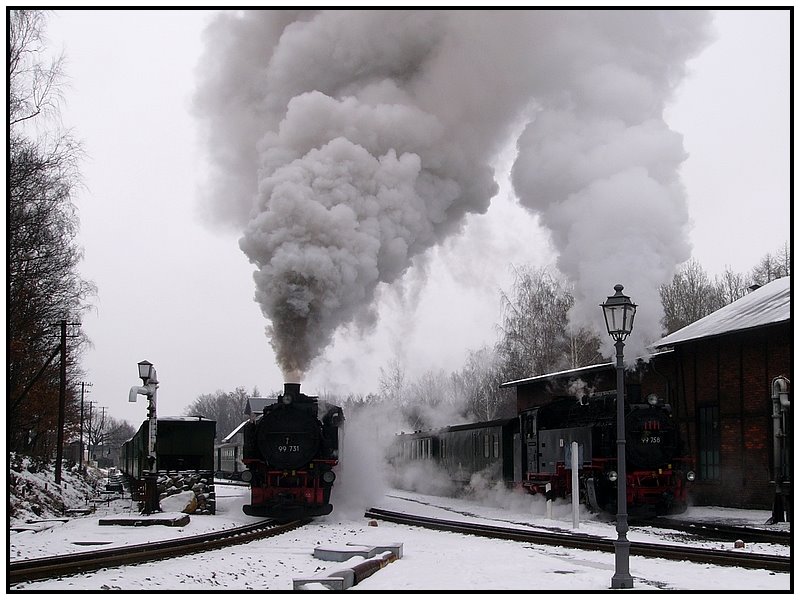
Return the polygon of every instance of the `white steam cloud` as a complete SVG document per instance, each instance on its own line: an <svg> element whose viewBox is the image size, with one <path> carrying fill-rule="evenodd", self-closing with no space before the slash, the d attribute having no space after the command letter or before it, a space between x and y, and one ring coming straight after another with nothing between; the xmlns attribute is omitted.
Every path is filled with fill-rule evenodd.
<svg viewBox="0 0 800 600"><path fill-rule="evenodd" d="M426 11L333 10L329 11L258 11L223 14L208 28L196 107L205 124L212 163L208 193L210 216L244 230L240 246L255 266L256 298L269 322L268 335L287 380L299 377L324 350L340 326L371 327L376 319L373 303L378 285L394 283L419 255L460 230L468 213L484 213L497 189L490 166L522 117L530 120L519 140L512 180L522 203L539 214L559 254L558 267L576 286L575 324L597 327L600 303L619 282L642 308L637 316L637 351L660 334L657 289L689 255L687 206L677 170L685 155L680 137L663 122L663 108L683 76L686 61L706 43L710 15L701 11Z"/></svg>

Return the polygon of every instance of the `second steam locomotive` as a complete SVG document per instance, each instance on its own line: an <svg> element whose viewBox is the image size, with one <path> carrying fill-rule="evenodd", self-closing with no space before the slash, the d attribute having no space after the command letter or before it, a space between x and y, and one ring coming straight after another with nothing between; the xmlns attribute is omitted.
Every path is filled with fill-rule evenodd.
<svg viewBox="0 0 800 600"><path fill-rule="evenodd" d="M330 499L333 484L336 477L333 468L338 464L339 448L339 429L344 419L341 407L329 406L320 419L318 398L300 393L300 383L286 383L282 394L271 404L266 406L261 417L244 425L242 461L248 468L242 475L243 480L249 482L251 490L251 503L242 508L247 515L272 517L285 520L329 514L333 509Z"/></svg>
<svg viewBox="0 0 800 600"><path fill-rule="evenodd" d="M394 451L395 464L422 461L432 462L442 469L453 482L467 486L473 475L480 472L487 478L549 497L568 497L572 491L571 454L572 441L578 443L579 484L582 501L595 512L616 512L617 493L615 393L593 394L580 400L574 397L559 397L546 404L521 412L516 418L448 427L440 430L398 435ZM627 503L630 514L661 514L682 512L687 507L687 483L695 479L690 459L682 456L678 431L669 407L653 397L646 403L626 404Z"/></svg>

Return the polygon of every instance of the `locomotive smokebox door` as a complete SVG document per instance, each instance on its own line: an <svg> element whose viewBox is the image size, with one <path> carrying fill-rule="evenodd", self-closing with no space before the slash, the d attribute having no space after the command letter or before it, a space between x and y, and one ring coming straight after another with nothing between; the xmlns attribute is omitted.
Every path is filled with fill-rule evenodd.
<svg viewBox="0 0 800 600"><path fill-rule="evenodd" d="M303 467L315 457L320 446L321 434L317 419L307 411L293 406L287 406L279 411L271 411L268 421L261 426L258 431L258 446L267 463L275 467L283 469L297 469Z"/></svg>

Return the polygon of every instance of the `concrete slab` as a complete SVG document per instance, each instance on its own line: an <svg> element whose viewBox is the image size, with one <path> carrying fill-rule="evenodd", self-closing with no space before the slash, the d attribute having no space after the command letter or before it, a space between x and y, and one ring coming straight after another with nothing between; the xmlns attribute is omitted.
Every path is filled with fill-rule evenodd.
<svg viewBox="0 0 800 600"><path fill-rule="evenodd" d="M293 579L293 590L346 590L363 580L395 560L401 558L403 553L403 543L395 543L378 546L357 544L350 542L343 546L316 547L314 551L314 556L323 560L346 563L341 566L311 577Z"/></svg>
<svg viewBox="0 0 800 600"><path fill-rule="evenodd" d="M352 582L347 586L343 578L339 577L317 577L319 578L299 579L293 579L293 590L319 590L323 589L341 591L347 589L352 586Z"/></svg>
<svg viewBox="0 0 800 600"><path fill-rule="evenodd" d="M375 549L375 554L386 552L391 552L397 560L403 557L403 543L394 542L383 545L374 545L371 547ZM357 542L348 542L347 545L366 546L370 546L367 544L361 544Z"/></svg>
<svg viewBox="0 0 800 600"><path fill-rule="evenodd" d="M110 540L106 541L95 541L87 540L85 541L73 541L72 544L82 546L91 546L106 545L114 543Z"/></svg>
<svg viewBox="0 0 800 600"><path fill-rule="evenodd" d="M314 549L313 556L321 560L339 562L343 562L353 557L372 558L378 551L372 546L348 545L346 546L331 546L327 547L319 546Z"/></svg>
<svg viewBox="0 0 800 600"><path fill-rule="evenodd" d="M122 516L99 519L98 524L104 525L139 526L162 525L173 527L181 527L187 525L190 521L189 515L184 514L182 515L172 515L161 517L150 515Z"/></svg>
<svg viewBox="0 0 800 600"><path fill-rule="evenodd" d="M403 550L403 543L392 543L383 545L361 544L354 542L349 542L343 546L320 546L316 547L313 554L315 558L322 560L338 562L343 562L353 557L371 558L380 553L387 552L391 552L397 559L402 558Z"/></svg>
<svg viewBox="0 0 800 600"><path fill-rule="evenodd" d="M59 522L66 523L71 520L68 518L44 518L40 519L27 519L24 523L31 524L39 523L54 522Z"/></svg>

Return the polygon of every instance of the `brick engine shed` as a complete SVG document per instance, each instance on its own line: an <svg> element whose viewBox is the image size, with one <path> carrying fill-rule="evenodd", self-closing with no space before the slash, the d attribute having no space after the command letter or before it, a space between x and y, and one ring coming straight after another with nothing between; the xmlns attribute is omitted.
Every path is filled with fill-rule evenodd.
<svg viewBox="0 0 800 600"><path fill-rule="evenodd" d="M783 277L755 290L744 297L658 341L647 362L640 360L634 370L626 370L626 401L642 402L653 393L670 405L681 429L685 454L694 458L697 476L691 491L693 504L774 510L776 494L775 474L786 480L781 489L782 494L790 494L792 467L792 410L773 400L775 381L780 376L792 381L793 351L790 277ZM610 362L504 383L501 387L516 387L518 412L547 403L552 397L614 390L616 386L615 362ZM775 438L776 426L787 437ZM788 511L791 498L784 497Z"/></svg>

